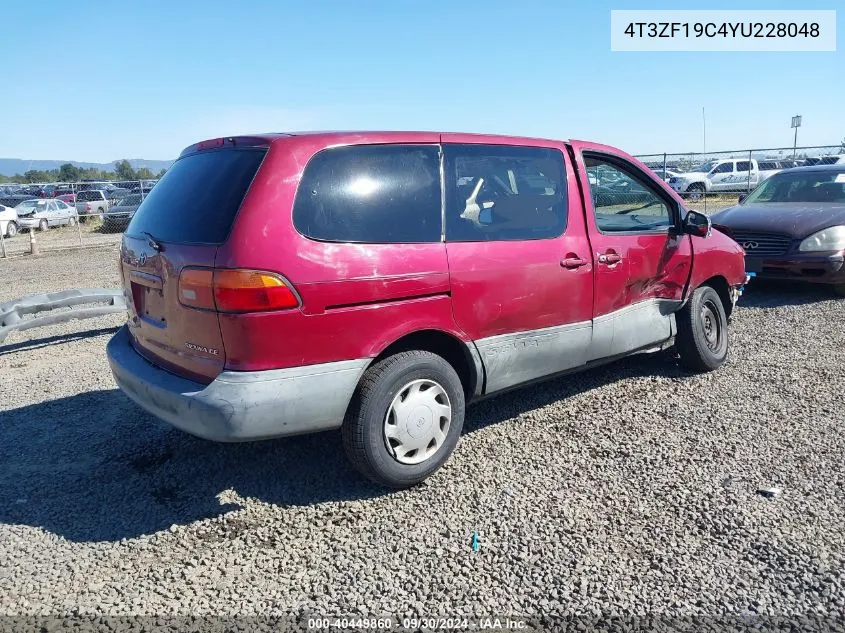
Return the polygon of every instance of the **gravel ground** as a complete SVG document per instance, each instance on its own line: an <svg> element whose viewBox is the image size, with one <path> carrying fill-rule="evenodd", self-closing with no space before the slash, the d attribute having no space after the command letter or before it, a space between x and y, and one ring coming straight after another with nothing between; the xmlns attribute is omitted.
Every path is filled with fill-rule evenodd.
<svg viewBox="0 0 845 633"><path fill-rule="evenodd" d="M217 445L182 434L140 412L116 390L102 349L121 319L113 316L11 335L0 352L0 614L100 613L105 614L363 614L548 613L845 615L845 417L841 412L845 385L845 303L822 289L755 285L748 290L733 318L730 364L705 376L686 376L668 354L639 357L488 400L470 409L457 453L439 473L417 489L389 494L362 481L344 461L338 432L255 444ZM114 248L0 261L0 302L28 292L117 284ZM776 486L783 492L772 499L757 489ZM481 538L478 552L470 546L474 529Z"/></svg>

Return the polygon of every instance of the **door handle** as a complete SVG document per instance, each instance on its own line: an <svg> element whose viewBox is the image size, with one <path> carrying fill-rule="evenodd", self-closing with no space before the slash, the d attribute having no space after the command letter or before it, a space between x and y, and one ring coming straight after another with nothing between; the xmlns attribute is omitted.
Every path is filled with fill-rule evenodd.
<svg viewBox="0 0 845 633"><path fill-rule="evenodd" d="M580 257L567 257L561 261L561 266L568 269L575 269L583 266L588 264L588 260Z"/></svg>
<svg viewBox="0 0 845 633"><path fill-rule="evenodd" d="M598 258L598 262L603 264L612 265L619 263L622 259L621 255L614 253L607 253L603 254L599 254Z"/></svg>

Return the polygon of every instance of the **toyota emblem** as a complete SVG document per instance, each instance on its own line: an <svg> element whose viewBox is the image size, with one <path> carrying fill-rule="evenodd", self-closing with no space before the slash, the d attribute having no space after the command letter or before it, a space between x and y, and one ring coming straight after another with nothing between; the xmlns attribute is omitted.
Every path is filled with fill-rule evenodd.
<svg viewBox="0 0 845 633"><path fill-rule="evenodd" d="M759 245L757 242L753 241L749 241L742 243L742 246L746 251L756 249Z"/></svg>

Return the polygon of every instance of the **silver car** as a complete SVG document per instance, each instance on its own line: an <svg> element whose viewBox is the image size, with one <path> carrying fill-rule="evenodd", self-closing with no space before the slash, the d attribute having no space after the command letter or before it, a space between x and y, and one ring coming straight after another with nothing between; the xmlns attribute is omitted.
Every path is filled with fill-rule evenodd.
<svg viewBox="0 0 845 633"><path fill-rule="evenodd" d="M76 225L78 216L76 209L57 199L30 199L22 202L15 207L15 211L18 217L18 227L23 228L37 228L43 231L52 226L68 225L72 226Z"/></svg>
<svg viewBox="0 0 845 633"><path fill-rule="evenodd" d="M144 197L141 193L133 193L124 196L122 199L115 200L115 204L106 211L103 215L103 228L107 230L124 229L132 218L140 205Z"/></svg>

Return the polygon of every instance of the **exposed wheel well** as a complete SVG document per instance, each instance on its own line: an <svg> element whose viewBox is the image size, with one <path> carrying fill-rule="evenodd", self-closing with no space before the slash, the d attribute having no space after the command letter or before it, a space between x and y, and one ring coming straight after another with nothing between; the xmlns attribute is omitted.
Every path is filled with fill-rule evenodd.
<svg viewBox="0 0 845 633"><path fill-rule="evenodd" d="M381 359L403 351L414 350L424 350L438 355L445 359L455 370L461 381L467 401L475 394L477 384L480 379L470 352L466 344L449 334L436 330L422 330L404 336L393 343L383 350L375 360Z"/></svg>
<svg viewBox="0 0 845 633"><path fill-rule="evenodd" d="M730 296L730 288L726 279L721 276L713 276L700 284L700 286L710 286L717 292L721 300L727 317L730 317L733 307Z"/></svg>

